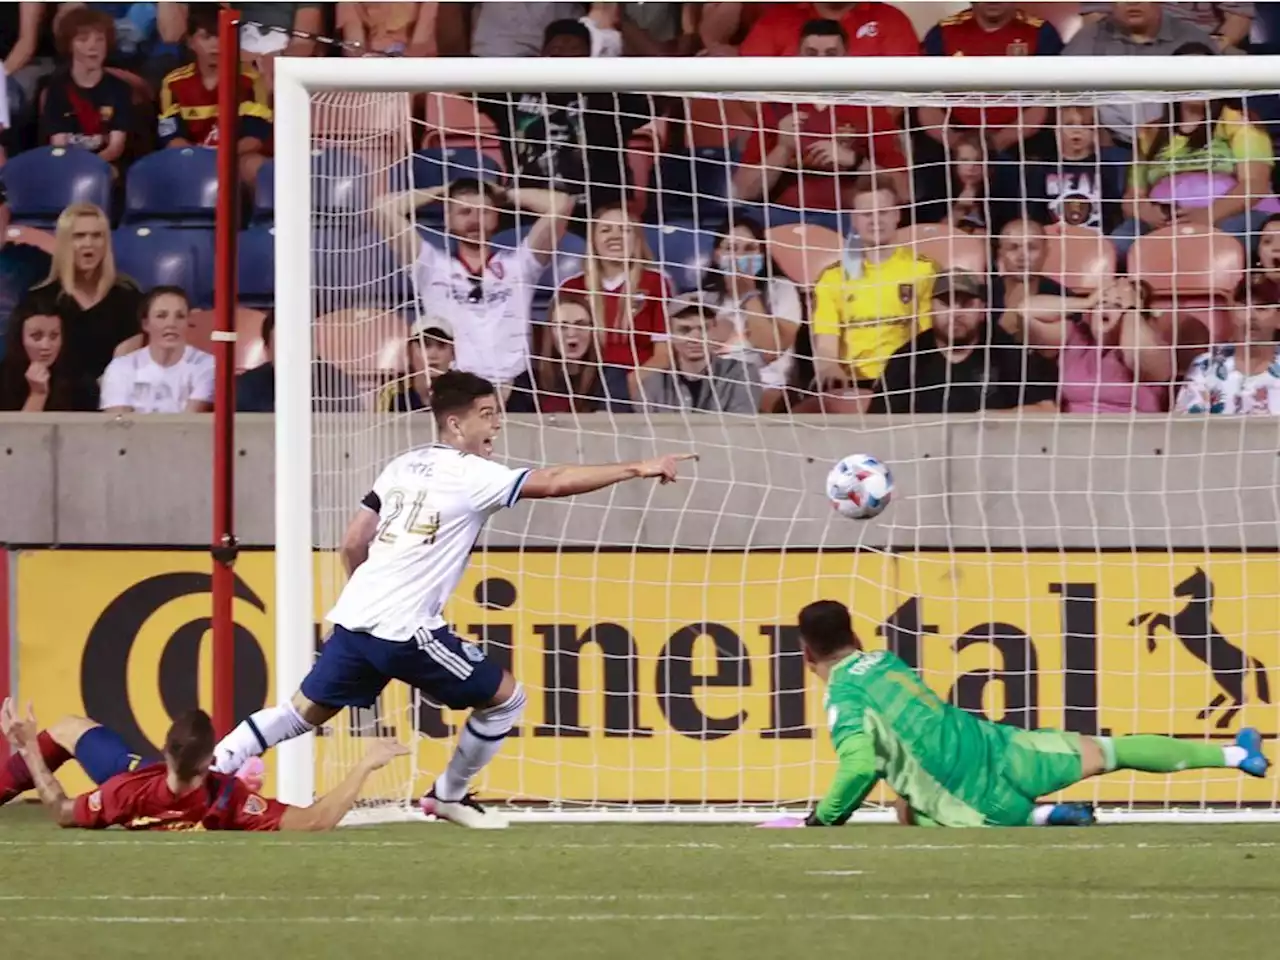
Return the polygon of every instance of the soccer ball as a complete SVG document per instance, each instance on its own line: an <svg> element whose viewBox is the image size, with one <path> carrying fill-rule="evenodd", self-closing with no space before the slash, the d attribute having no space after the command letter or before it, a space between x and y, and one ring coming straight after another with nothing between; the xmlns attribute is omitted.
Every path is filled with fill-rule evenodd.
<svg viewBox="0 0 1280 960"><path fill-rule="evenodd" d="M829 472L826 483L826 493L834 508L841 516L852 519L866 520L879 515L889 504L893 489L893 477L888 467L873 457L863 454L853 454L843 458Z"/></svg>

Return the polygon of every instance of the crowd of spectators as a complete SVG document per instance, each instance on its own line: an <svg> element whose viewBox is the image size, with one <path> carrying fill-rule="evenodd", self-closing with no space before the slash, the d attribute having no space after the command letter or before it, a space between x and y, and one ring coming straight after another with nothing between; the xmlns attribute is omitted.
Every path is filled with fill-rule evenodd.
<svg viewBox="0 0 1280 960"><path fill-rule="evenodd" d="M851 97L690 99L632 94L514 92L464 97L418 96L414 151L450 167L435 185L373 180L366 216L412 275L413 292L395 305L405 320L389 349L319 336L314 392L320 410L424 411L434 375L455 366L496 380L512 413L705 411L734 415L822 412L968 413L1012 409L1097 413L1280 413L1280 218L1273 134L1280 98L1046 97L872 102ZM215 366L198 291L119 270L113 237L149 154L209 151L218 144L219 3L17 3L0 7L0 53L6 82L1 161L38 150L97 154L110 184L100 203L73 202L47 225L15 222L0 203L0 410L165 413L211 410ZM975 3L929 25L912 22L913 4L861 3L241 3L237 151L246 212L271 173L275 57L950 56L1270 56L1268 31L1277 3ZM260 413L274 408L271 304L261 303L255 348L240 350L239 410ZM326 147L342 148L341 131L319 130Z"/></svg>

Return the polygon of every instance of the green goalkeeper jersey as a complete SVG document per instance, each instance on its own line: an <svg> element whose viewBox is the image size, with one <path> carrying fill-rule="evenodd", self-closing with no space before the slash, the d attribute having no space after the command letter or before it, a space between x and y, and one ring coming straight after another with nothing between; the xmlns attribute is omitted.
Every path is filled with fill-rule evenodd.
<svg viewBox="0 0 1280 960"><path fill-rule="evenodd" d="M1036 791L1042 788L1042 776L1020 776L1021 758L1026 752L1038 735L976 717L941 700L903 660L888 651L851 654L832 669L824 703L830 734L840 763L835 781L817 808L816 817L822 824L842 824L860 804L881 777L916 811L918 823L946 826L972 826L1025 823ZM1073 747L1073 735L1057 734L1049 745L1057 770L1053 771L1048 783L1056 787L1059 780L1070 780L1072 763L1079 770L1078 752Z"/></svg>

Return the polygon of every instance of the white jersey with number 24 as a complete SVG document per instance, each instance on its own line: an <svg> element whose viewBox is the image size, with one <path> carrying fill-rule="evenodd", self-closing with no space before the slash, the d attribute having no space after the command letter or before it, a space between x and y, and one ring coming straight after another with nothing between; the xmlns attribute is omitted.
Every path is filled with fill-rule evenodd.
<svg viewBox="0 0 1280 960"><path fill-rule="evenodd" d="M445 625L443 609L464 574L473 547L488 517L501 508L514 506L530 470L510 468L440 443L398 456L385 467L362 504L379 515L379 523L365 561L357 568L326 618L331 623L389 641L409 642L420 629L432 630Z"/></svg>

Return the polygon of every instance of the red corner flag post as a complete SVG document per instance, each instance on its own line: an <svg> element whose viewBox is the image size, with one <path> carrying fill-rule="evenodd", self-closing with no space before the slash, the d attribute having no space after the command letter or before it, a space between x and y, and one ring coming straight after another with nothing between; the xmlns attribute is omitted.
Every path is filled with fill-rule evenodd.
<svg viewBox="0 0 1280 960"><path fill-rule="evenodd" d="M236 356L237 240L240 192L238 156L238 122L240 93L239 12L223 8L219 21L220 60L219 73L217 167L219 184L216 213L214 298L215 329L212 337L217 366L214 411L212 570L213 690L213 722L220 738L230 732L235 722L235 672L234 655L235 625L233 611L235 575L233 570L238 548L234 533L234 432Z"/></svg>

